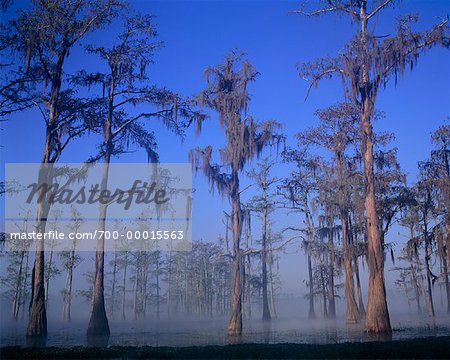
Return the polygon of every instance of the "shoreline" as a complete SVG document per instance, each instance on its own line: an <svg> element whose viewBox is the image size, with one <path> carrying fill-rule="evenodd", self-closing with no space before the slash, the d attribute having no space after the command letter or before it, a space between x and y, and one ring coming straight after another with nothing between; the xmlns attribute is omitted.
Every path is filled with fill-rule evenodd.
<svg viewBox="0 0 450 360"><path fill-rule="evenodd" d="M291 343L263 344L250 343L246 344L196 346L180 347L158 347L146 346L138 347L128 346L94 347L79 346L71 347L54 347L32 348L14 346L0 347L0 359L7 359L127 359L197 359L201 358L216 359L244 359L248 358L271 359L290 359L294 358L301 359L345 358L350 359L387 359L398 358L409 359L413 358L420 359L450 359L450 335L442 337L425 337L412 339L385 341L343 343L335 344L295 344Z"/></svg>

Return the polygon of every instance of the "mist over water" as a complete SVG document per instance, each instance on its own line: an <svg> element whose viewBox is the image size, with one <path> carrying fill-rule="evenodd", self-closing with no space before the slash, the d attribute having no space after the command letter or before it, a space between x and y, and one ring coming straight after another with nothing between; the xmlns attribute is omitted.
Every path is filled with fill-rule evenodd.
<svg viewBox="0 0 450 360"><path fill-rule="evenodd" d="M109 319L111 334L107 345L132 346L189 346L222 345L241 343L262 343L266 344L285 343L312 344L331 344L351 342L402 340L421 337L447 336L450 332L450 318L437 306L435 319L422 312L420 316L413 308L409 310L407 306L397 303L390 315L393 330L392 335L369 335L364 333L364 323L354 324L345 324L343 301L338 302L338 317L334 320L323 319L319 309L315 319L307 319L307 304L304 299L291 298L289 299L280 299L278 305L278 317L269 322L262 321L259 303L253 303L252 319L244 319L244 329L242 337L229 337L226 333L228 317L224 316L211 318L183 315L175 315L170 318L165 314L158 319L151 315L146 319L137 319L119 320ZM67 347L71 346L90 345L85 337L88 320L88 303L76 301L73 308L73 321L63 321L58 308L50 307L48 317L48 326L49 332L46 346ZM7 308L3 302L1 314L0 347L13 345L26 346L25 330L27 322L7 320Z"/></svg>

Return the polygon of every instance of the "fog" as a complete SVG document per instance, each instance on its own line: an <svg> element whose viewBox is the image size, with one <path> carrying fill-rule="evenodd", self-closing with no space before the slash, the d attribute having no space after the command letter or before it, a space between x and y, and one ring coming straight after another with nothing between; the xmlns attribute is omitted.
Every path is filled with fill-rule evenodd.
<svg viewBox="0 0 450 360"><path fill-rule="evenodd" d="M168 315L166 301L162 305L158 319L155 304L150 306L145 318L134 319L132 299L127 302L126 311L126 320L121 320L121 314L117 313L113 318L108 311L111 334L107 345L140 346L144 345L157 346L221 345L237 343L310 343L321 344L353 341L396 340L427 336L446 336L450 330L450 319L446 311L447 307L445 294L441 287L434 287L433 295L436 314L434 318L427 315L425 305L419 315L414 303L408 303L400 290L391 282L387 282L387 297L393 331L391 335L369 335L364 333L364 320L357 324L345 324L345 300L339 290L336 310L337 314L336 319L324 319L321 301L315 303L316 319L308 319L308 302L303 295L308 291L302 278L304 272L300 269L306 265L301 254L296 254L300 259L294 268L290 261L280 261L280 274L290 273L288 278L299 276L297 291L283 292L283 276L280 280L280 289L276 297L276 317L269 322L262 320L261 298L253 298L251 306L251 318L244 316L243 336L237 338L227 336L226 328L229 316L215 314L211 317L188 314L180 312ZM58 290L64 285L64 273L51 280L50 287L50 294L47 311L49 333L46 346L66 346L89 345L86 336L86 330L92 305L87 299L81 296L79 290L87 290L87 284L83 276L78 276L74 279L75 295L72 301L72 321L63 320L63 300ZM3 295L0 305L0 342L1 346L12 345L27 345L25 335L27 320L27 310L22 308L18 320L13 320L11 316L11 302ZM92 264L91 254L84 254L85 259L78 269L78 272L89 271ZM110 298L106 298L106 309L110 308ZM389 272L388 277L395 280L395 274ZM336 277L338 287L343 278ZM367 278L367 273L363 270L362 277ZM364 285L364 298L366 298L366 285ZM2 278L6 269L2 266ZM163 287L162 291L168 290Z"/></svg>
<svg viewBox="0 0 450 360"><path fill-rule="evenodd" d="M280 301L280 316L270 322L264 322L258 318L260 314L255 313L255 318L245 319L245 323L242 337L237 338L229 337L226 333L227 317L209 319L186 316L168 319L158 319L150 317L144 320L110 320L111 334L108 345L136 346L180 346L203 345L221 345L237 343L297 343L330 344L352 341L396 340L427 336L445 336L449 334L450 324L448 317L442 311L437 313L436 319L431 319L426 315L420 316L413 312L391 312L391 318L393 329L392 336L380 335L368 335L363 332L363 324L351 325L346 325L343 316L338 316L336 320L326 320L322 319L310 320L306 316L302 316L299 310L307 308L307 304L298 299L284 301ZM69 323L65 322L50 310L48 327L49 331L47 346L65 346L88 345L85 334L88 318L88 311L80 311L80 316ZM5 319L5 314L2 313L1 338L1 345L26 345L26 340L24 336L26 324ZM83 307L87 309L86 304L77 304L76 308Z"/></svg>

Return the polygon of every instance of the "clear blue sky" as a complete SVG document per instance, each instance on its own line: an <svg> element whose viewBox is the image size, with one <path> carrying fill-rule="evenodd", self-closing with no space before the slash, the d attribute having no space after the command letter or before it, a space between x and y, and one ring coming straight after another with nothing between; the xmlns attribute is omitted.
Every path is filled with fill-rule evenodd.
<svg viewBox="0 0 450 360"><path fill-rule="evenodd" d="M297 7L299 1L133 1L138 10L155 15L159 37L166 45L155 55L155 64L149 68L149 76L154 82L189 96L200 91L204 85L202 74L205 67L219 63L228 51L235 48L244 50L262 76L249 88L253 97L250 110L257 120L276 119L285 124L284 130L292 144L293 134L315 124L314 110L330 105L341 99L341 87L339 81L326 81L304 102L307 85L297 74L296 64L324 56L336 54L353 34L354 27L347 17L327 16L311 19L287 13ZM427 158L430 150L429 134L450 115L450 51L436 48L421 58L413 72L408 72L396 87L393 83L380 93L377 107L386 112L387 118L375 126L377 130L395 131L400 163L414 181L417 161ZM42 121L37 112L30 111L17 115L2 127L2 162L35 162L40 160L44 136ZM213 113L211 120L204 124L204 132L196 138L191 130L183 144L157 124L153 127L158 135L160 159L164 162L188 162L187 152L193 147L211 144L217 148L224 140ZM199 175L194 182L197 192L194 207L194 237L213 240L222 232L221 217L223 209L228 209L227 202L209 194L206 181ZM384 35L391 33L394 16L410 12L420 13L419 28L427 28L450 12L450 0L405 0L386 12L377 21L377 34ZM73 143L61 160L69 162L82 162L95 151L95 145L99 138L91 137ZM67 71L71 72L85 67L90 69L99 66L95 58L88 58L79 45L67 62ZM120 162L146 162L146 155L141 151L122 156ZM110 39L116 33L114 28L98 33L90 40Z"/></svg>

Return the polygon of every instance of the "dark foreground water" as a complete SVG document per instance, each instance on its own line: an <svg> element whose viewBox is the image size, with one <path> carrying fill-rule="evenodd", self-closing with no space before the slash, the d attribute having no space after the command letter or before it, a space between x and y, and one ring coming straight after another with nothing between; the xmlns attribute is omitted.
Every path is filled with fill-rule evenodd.
<svg viewBox="0 0 450 360"><path fill-rule="evenodd" d="M229 338L226 334L226 319L204 320L185 319L181 320L158 320L149 319L145 321L127 322L110 321L111 333L108 345L131 346L166 346L223 345L241 343L260 343L267 344L286 343L309 344L333 344L347 342L354 342L388 340L401 340L424 337L450 336L450 320L448 315L438 317L433 321L427 317L419 318L412 316L399 316L392 319L393 332L391 337L375 337L364 334L362 325L347 326L342 318L335 321L312 321L304 318L292 319L276 319L269 323L265 323L260 320L246 320L244 324L244 335L239 338ZM85 333L87 322L79 323L50 323L46 346L65 347L83 345L87 345ZM20 324L2 321L0 332L0 346L9 346L13 345L26 346L25 331L24 324Z"/></svg>

